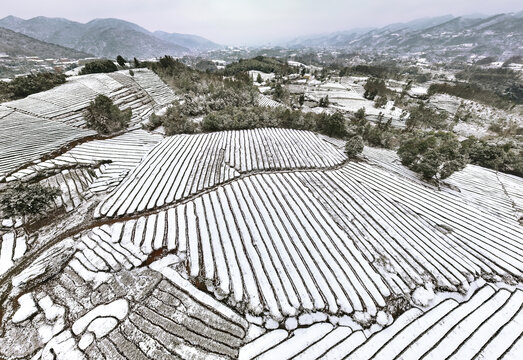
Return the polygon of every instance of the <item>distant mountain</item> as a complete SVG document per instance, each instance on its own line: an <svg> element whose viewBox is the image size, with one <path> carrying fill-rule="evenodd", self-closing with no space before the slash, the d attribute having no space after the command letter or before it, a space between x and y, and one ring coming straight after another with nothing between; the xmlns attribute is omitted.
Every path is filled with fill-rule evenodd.
<svg viewBox="0 0 523 360"><path fill-rule="evenodd" d="M445 55L450 53L457 54L472 54L486 56L509 56L521 54L523 50L523 17L521 12L516 14L500 14L492 16L477 16L454 17L450 15L432 18L419 19L406 23L393 24L364 32L348 31L297 39L285 45L293 47L303 47L340 48L345 50L403 54L416 53L421 53Z"/></svg>
<svg viewBox="0 0 523 360"><path fill-rule="evenodd" d="M218 49L224 47L207 39L200 36L195 35L174 33L169 33L161 31L156 31L152 34L159 39L175 44L183 46L193 50L204 51L213 50Z"/></svg>
<svg viewBox="0 0 523 360"><path fill-rule="evenodd" d="M174 34L156 35L137 25L129 22L117 19L96 19L84 24L61 18L36 17L28 20L21 19L13 16L9 16L0 20L0 26L47 42L73 48L84 52L88 52L100 57L115 58L118 54L128 58L136 57L141 58L148 58L166 55L178 56L201 50L207 47L212 47L214 43L206 39L192 35Z"/></svg>
<svg viewBox="0 0 523 360"><path fill-rule="evenodd" d="M0 27L0 53L4 53L13 56L37 56L44 59L47 58L61 58L80 59L89 57L93 57L90 54L65 47L44 42L14 31Z"/></svg>

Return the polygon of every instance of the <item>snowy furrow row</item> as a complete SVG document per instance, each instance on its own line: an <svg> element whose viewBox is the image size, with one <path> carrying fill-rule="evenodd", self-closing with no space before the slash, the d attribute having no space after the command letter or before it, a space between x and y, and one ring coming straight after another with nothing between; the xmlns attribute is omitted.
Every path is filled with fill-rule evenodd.
<svg viewBox="0 0 523 360"><path fill-rule="evenodd" d="M478 166L472 165L467 165L463 170L456 172L451 176L444 180L444 184L443 190L449 192L459 195L469 203L479 208L488 210L493 214L505 219L518 220L523 214L523 183L520 178L511 175L498 172ZM363 154L369 162L391 172L419 183L428 186L428 184L422 182L414 172L403 166L397 154L391 150L365 147ZM445 188L446 184L451 185L452 189Z"/></svg>
<svg viewBox="0 0 523 360"><path fill-rule="evenodd" d="M106 232L113 242L131 243L146 255L163 248L186 255L190 277L204 283L220 298L227 297L229 302L258 315L268 310L273 318L279 321L285 316L294 316L303 311L326 311L333 314L339 313L366 312L375 315L378 307L386 306L384 298L391 294L382 279L371 267L344 232L339 228L317 200L311 197L307 190L293 178L271 174L251 177L225 186L185 204L149 216L111 225Z"/></svg>
<svg viewBox="0 0 523 360"><path fill-rule="evenodd" d="M523 213L523 206L517 208L515 203L511 196L512 194L507 192L503 183L500 178L507 179L506 182L510 183L514 182L514 188L519 188L519 196L523 199L523 181L519 178L504 174L497 173L496 171L469 164L465 169L454 174L444 181L458 188L462 196L466 199L482 208L489 209L492 213L502 217L518 220L518 211Z"/></svg>
<svg viewBox="0 0 523 360"><path fill-rule="evenodd" d="M174 93L163 81L159 81L158 76L154 72L143 69L135 69L133 78L135 82L148 93L154 100L157 104L162 106L170 104L177 99Z"/></svg>
<svg viewBox="0 0 523 360"><path fill-rule="evenodd" d="M269 332L242 347L238 359L372 359L469 359L474 358L497 359L519 359L523 346L521 324L523 320L523 291L518 289L511 291L505 289L495 290L491 285L486 285L480 289L467 301L460 303L453 299L444 300L433 308L424 312L417 308L411 308L401 315L389 326L368 336L364 330L353 330L349 327L341 326L335 327L328 323L319 323L307 328L298 329L290 333L280 329Z"/></svg>
<svg viewBox="0 0 523 360"><path fill-rule="evenodd" d="M96 135L95 131L81 129L69 126L55 121L47 120L26 115L17 112L13 112L0 120L0 126L2 129L2 141L0 144L0 181L11 172L30 162L35 162L43 156L57 150L70 143L85 137Z"/></svg>
<svg viewBox="0 0 523 360"><path fill-rule="evenodd" d="M406 207L411 212L416 214L433 227L438 229L448 237L453 238L454 248L461 253L467 253L471 255L459 259L459 266L463 266L466 261L472 261L481 272L496 274L500 276L511 275L519 279L523 277L523 245L520 241L523 237L523 229L516 223L508 222L503 219L481 210L464 202L461 198L448 193L439 192L410 181L400 178L380 169L361 163L350 163L338 171L342 177L355 181L381 195L401 207Z"/></svg>
<svg viewBox="0 0 523 360"><path fill-rule="evenodd" d="M75 147L63 154L52 159L41 162L16 172L7 177L6 181L25 180L35 176L40 172L45 171L49 171L66 166L74 167L76 166L89 167L93 168L95 179L89 189L94 192L99 192L114 188L123 178L128 172L135 168L148 151L164 138L160 135L156 134L151 134L142 130L135 130L110 139L90 141ZM99 162L109 161L100 166Z"/></svg>
<svg viewBox="0 0 523 360"><path fill-rule="evenodd" d="M132 124L148 119L149 115L158 108L175 100L174 93L150 70L143 69L138 72L136 79L124 71L106 74L94 74L69 78L66 83L50 90L31 95L23 99L4 103L3 106L31 116L60 122L75 127L85 127L85 122L83 111L96 96L102 94L109 97L122 109L132 108L133 112Z"/></svg>
<svg viewBox="0 0 523 360"><path fill-rule="evenodd" d="M281 103L276 101L265 95L260 94L258 98L258 104L259 106L275 108L282 107L284 107L285 106Z"/></svg>
<svg viewBox="0 0 523 360"><path fill-rule="evenodd" d="M230 303L257 315L267 312L277 321L306 312L323 311L331 314L360 312L375 316L378 310L385 306L387 298L409 295L418 287L454 291L468 289L470 282L482 276L500 280L520 277L521 253L517 227L508 230L497 218L469 207L460 199L421 186L397 197L375 188L379 185L388 188L418 186L410 181L394 177L380 178L381 170L362 164L352 163L339 170L257 175L233 182L169 210L121 223L116 223L106 230L113 242L133 243L145 256L164 247L186 257L188 276L205 285L219 298L226 298ZM437 217L449 214L454 206L459 206L461 213L443 222ZM419 205L412 198L415 192L420 199L430 199L432 203ZM501 244L495 237L506 239ZM442 196L449 199L437 201Z"/></svg>
<svg viewBox="0 0 523 360"><path fill-rule="evenodd" d="M389 286L395 294L407 293L418 286L431 282L439 288L455 291L459 289L467 289L471 280L484 273L504 275L506 272L497 268L503 261L491 251L472 250L462 244L459 238L445 233L446 229L438 229L437 224L382 193L373 189L370 181L358 181L353 172L344 169L337 171L306 173L294 175L305 185L324 206L340 227L344 229L367 259L385 278ZM497 231L502 235L503 229L498 227ZM519 255L513 249L512 256ZM428 188L424 192L434 192ZM369 169L366 174L373 174Z"/></svg>
<svg viewBox="0 0 523 360"><path fill-rule="evenodd" d="M335 166L343 161L345 157L341 152L319 138L311 132L269 128L252 130L234 131L195 135L181 135L170 137L158 144L97 209L96 216L120 216L148 210L174 202L237 177L242 173L260 170L274 170L323 167Z"/></svg>

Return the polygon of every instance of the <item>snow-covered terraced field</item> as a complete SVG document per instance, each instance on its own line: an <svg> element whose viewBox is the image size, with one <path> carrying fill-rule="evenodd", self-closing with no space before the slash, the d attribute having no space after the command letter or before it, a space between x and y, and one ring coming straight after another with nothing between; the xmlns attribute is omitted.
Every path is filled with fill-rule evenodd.
<svg viewBox="0 0 523 360"><path fill-rule="evenodd" d="M158 143L163 139L163 136L146 132L142 130L134 130L113 138L100 140L95 140L78 145L60 156L47 160L11 174L6 180L8 181L21 180L26 181L44 171L49 171L63 167L92 167L95 179L90 185L90 190L94 192L100 192L113 189L127 174L130 171L135 168L146 154Z"/></svg>
<svg viewBox="0 0 523 360"><path fill-rule="evenodd" d="M272 107L270 108L284 107L284 105L276 101L265 95L260 94L259 98L258 99L258 104L259 106Z"/></svg>
<svg viewBox="0 0 523 360"><path fill-rule="evenodd" d="M322 311L331 314L361 312L374 316L390 296L397 297L408 295L418 288L425 288L433 296L434 289L453 291L467 291L471 282L480 277L521 280L523 230L517 225L506 224L498 218L468 205L460 198L425 187L405 179L393 176L373 166L357 163L350 163L339 170L257 175L235 181L171 209L104 228L106 242L121 243L144 258L155 251L165 248L186 257L189 276L208 287L219 298L227 298L230 303L258 315L267 310L272 318L280 321L285 317L298 315L301 311ZM425 302L415 296L414 301Z"/></svg>
<svg viewBox="0 0 523 360"><path fill-rule="evenodd" d="M85 127L85 121L83 115L83 111L96 96L102 94L109 97L122 109L131 108L133 112L132 124L148 119L149 115L155 110L170 103L176 99L174 93L152 71L145 69L136 70L135 77L131 76L128 71L122 71L105 74L93 74L68 78L67 83L47 91L31 95L23 99L5 103L3 106L21 113L45 119L58 121L71 126L80 127Z"/></svg>
<svg viewBox="0 0 523 360"><path fill-rule="evenodd" d="M208 295L198 290L174 270L167 258L140 269L122 270L117 273L113 272L97 273L82 267L75 256L61 272L46 284L37 287L20 297L16 311L6 320L10 329L9 336L0 337L1 353L13 357L33 357L39 359L57 358L62 359L224 359L236 358L247 332L249 324L245 319Z"/></svg>
<svg viewBox="0 0 523 360"><path fill-rule="evenodd" d="M59 122L34 117L17 112L13 112L0 119L0 126L2 129L2 139L0 142L0 181L4 179L8 174L20 168L25 164L33 162L50 153L56 151L73 142L89 136L94 136L96 132L89 130L76 128Z"/></svg>
<svg viewBox="0 0 523 360"><path fill-rule="evenodd" d="M523 195L521 189L523 189L523 179L503 173L473 165L467 165L467 167L461 171L455 173L444 182L457 187L462 195L472 203L474 203L481 207L488 209L493 213L501 217L512 218L516 220L523 216Z"/></svg>
<svg viewBox="0 0 523 360"><path fill-rule="evenodd" d="M268 128L251 130L233 131L195 135L178 135L166 139L153 149L136 169L132 171L129 175L98 208L97 216L120 216L152 209L169 204L235 178L244 172L332 167L340 164L345 158L342 152L324 141L312 132Z"/></svg>
<svg viewBox="0 0 523 360"><path fill-rule="evenodd" d="M0 104L0 125L3 130L0 146L0 181L10 173L32 162L77 140L96 135L95 131L85 129L84 110L97 95L102 94L109 96L122 109L131 108L133 112L132 125L149 119L150 114L176 99L174 93L150 70L142 69L135 72L135 78L129 75L128 70L106 74L94 74L69 78L67 83L47 91L31 95L23 99Z"/></svg>
<svg viewBox="0 0 523 360"><path fill-rule="evenodd" d="M508 222L483 210L470 205L455 195L436 191L414 182L397 177L385 171L363 163L349 163L342 169L338 171L343 178L358 182L368 189L412 213L416 214L425 222L459 244L456 250L467 252L474 255L466 258L470 260L477 258L474 262L476 268L483 273L494 273L501 276L510 274L519 280L522 278L523 264L523 229L515 223ZM387 225L391 226L393 218L388 218ZM465 258L460 259L461 266L465 265Z"/></svg>
<svg viewBox="0 0 523 360"><path fill-rule="evenodd" d="M478 166L469 164L463 170L456 172L443 182L452 186L456 191L443 187L443 190L452 193L461 197L469 203L505 219L514 220L519 220L523 215L523 180L516 176L499 172ZM363 154L368 161L386 170L424 185L429 186L418 178L417 174L401 164L401 161L396 153L391 150L368 147L364 147Z"/></svg>
<svg viewBox="0 0 523 360"><path fill-rule="evenodd" d="M447 299L426 312L416 308L409 309L390 324L381 330L379 325L373 334L353 326L335 326L326 322L298 329L291 332L281 329L271 331L243 346L238 354L241 360L256 359L411 359L519 359L523 348L522 334L523 310L523 290L494 289L490 284L481 288L467 301L461 303L453 299Z"/></svg>
<svg viewBox="0 0 523 360"><path fill-rule="evenodd" d="M0 228L0 280L13 288L2 309L0 345L0 358L62 359L358 359L521 358L523 329L523 229L514 219L523 198L521 179L472 166L448 179L453 188L425 184L401 164L393 152L366 147L362 159L348 162L343 152L344 142L305 131L272 128L167 137L136 129L114 138L83 143L56 157L11 173L6 181L39 179L64 191L54 205L65 208L72 225L60 233L23 235L19 222L5 220ZM133 86L154 87L147 72L138 80L117 72L114 82L135 82ZM92 78L87 85L93 89L111 88L115 83ZM0 106L0 117L18 113Z"/></svg>

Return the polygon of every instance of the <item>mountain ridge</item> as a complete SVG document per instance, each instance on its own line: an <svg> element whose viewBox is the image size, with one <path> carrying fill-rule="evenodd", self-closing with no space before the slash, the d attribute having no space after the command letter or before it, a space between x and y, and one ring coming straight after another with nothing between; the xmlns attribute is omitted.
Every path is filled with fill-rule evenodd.
<svg viewBox="0 0 523 360"><path fill-rule="evenodd" d="M81 59L93 56L89 53L83 52L70 48L45 42L17 32L1 27L0 28L0 53L4 53L10 56L37 56L41 58L62 58Z"/></svg>
<svg viewBox="0 0 523 360"><path fill-rule="evenodd" d="M0 20L0 26L36 39L42 41L75 49L79 51L91 53L99 57L108 57L112 58L121 55L128 58L136 57L141 58L149 58L167 55L179 56L221 47L207 39L195 35L162 33L161 37L149 31L138 25L124 20L113 18L94 19L86 23L82 23L62 18L53 18L40 16L25 20L11 15Z"/></svg>
<svg viewBox="0 0 523 360"><path fill-rule="evenodd" d="M371 29L366 32L349 31L299 37L280 45L294 48L337 48L345 50L390 53L444 53L466 49L475 54L483 56L496 55L510 56L520 54L522 50L523 38L523 12L517 13L505 13L486 16L457 16L447 15L430 18L417 19L404 23L397 23L378 28Z"/></svg>

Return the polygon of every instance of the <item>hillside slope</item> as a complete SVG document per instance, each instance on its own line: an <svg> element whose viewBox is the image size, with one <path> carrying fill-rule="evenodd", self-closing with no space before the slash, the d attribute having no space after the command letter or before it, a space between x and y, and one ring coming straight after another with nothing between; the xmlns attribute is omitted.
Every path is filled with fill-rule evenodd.
<svg viewBox="0 0 523 360"><path fill-rule="evenodd" d="M194 35L157 33L153 33L133 23L117 19L96 19L84 24L61 18L49 18L41 16L26 20L11 16L9 16L0 20L0 26L4 27L47 42L73 48L82 51L86 51L100 57L113 57L117 56L147 58L168 55L179 56L193 51L206 50L219 46L206 39Z"/></svg>
<svg viewBox="0 0 523 360"><path fill-rule="evenodd" d="M0 27L0 53L4 53L13 56L37 56L41 58L66 58L79 59L92 56L87 53L66 47L48 43L30 37L23 34L19 33Z"/></svg>

